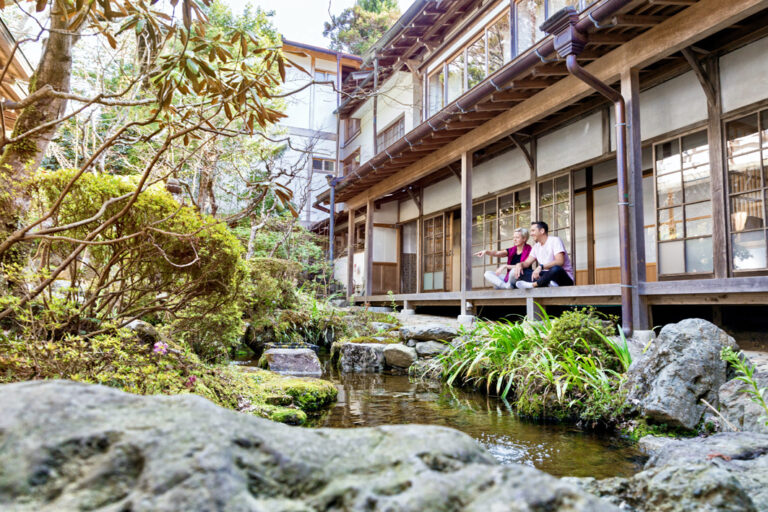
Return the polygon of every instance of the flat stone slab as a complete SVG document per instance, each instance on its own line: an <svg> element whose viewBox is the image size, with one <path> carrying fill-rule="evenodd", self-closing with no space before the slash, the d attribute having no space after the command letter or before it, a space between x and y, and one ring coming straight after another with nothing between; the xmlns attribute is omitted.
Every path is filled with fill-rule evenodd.
<svg viewBox="0 0 768 512"><path fill-rule="evenodd" d="M265 351L263 356L267 362L267 366L269 370L277 373L284 374L308 376L322 376L322 368L317 355L313 350L308 348L294 349L281 349L275 348Z"/></svg>
<svg viewBox="0 0 768 512"><path fill-rule="evenodd" d="M449 325L438 323L428 323L430 324L411 325L405 326L400 329L400 337L405 340L412 339L419 341L436 341L440 340L450 342L459 335L457 329Z"/></svg>

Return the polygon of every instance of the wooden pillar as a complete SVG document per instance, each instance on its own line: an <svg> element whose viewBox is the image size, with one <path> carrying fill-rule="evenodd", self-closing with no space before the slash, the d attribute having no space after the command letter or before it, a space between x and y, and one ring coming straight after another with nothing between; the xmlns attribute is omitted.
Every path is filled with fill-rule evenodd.
<svg viewBox="0 0 768 512"><path fill-rule="evenodd" d="M422 206L423 202L423 194L421 190L419 192L419 201L416 201L418 210L417 225L417 242L416 246L417 252L417 259L416 266L417 282L416 293L423 293L423 210Z"/></svg>
<svg viewBox="0 0 768 512"><path fill-rule="evenodd" d="M537 181L537 175L536 154L537 150L536 145L536 139L532 137L530 145L531 165L529 165L530 169L530 194L531 222L539 221L538 204Z"/></svg>
<svg viewBox="0 0 768 512"><path fill-rule="evenodd" d="M461 163L461 268L461 315L467 317L468 313L466 293L471 290L472 284L472 180L473 152L462 152Z"/></svg>
<svg viewBox="0 0 768 512"><path fill-rule="evenodd" d="M349 300L354 293L354 284L353 280L354 268L354 252L355 224L354 226L355 212L354 208L349 210L348 229L348 247L347 270L347 299Z"/></svg>
<svg viewBox="0 0 768 512"><path fill-rule="evenodd" d="M627 151L629 198L630 204L630 225L629 229L630 237L632 276L632 305L634 321L634 330L649 330L648 306L646 297L640 294L640 285L646 281L646 267L644 225L643 197L642 153L639 94L639 69L628 69L621 74L621 91L626 103L628 129L627 130Z"/></svg>
<svg viewBox="0 0 768 512"><path fill-rule="evenodd" d="M365 295L369 297L369 296L373 295L373 229L374 225L373 222L375 205L373 200L369 199L367 203L365 227L364 254L365 267L364 268Z"/></svg>
<svg viewBox="0 0 768 512"><path fill-rule="evenodd" d="M586 191L586 221L587 265L587 284L594 285L596 281L595 250L594 227L594 201L593 178L593 166L588 166L585 171Z"/></svg>
<svg viewBox="0 0 768 512"><path fill-rule="evenodd" d="M724 173L723 137L721 120L722 112L721 87L720 81L719 64L718 58L711 58L708 64L708 77L714 93L714 101L708 101L708 140L710 160L710 178L712 198L713 242L713 269L715 278L724 278L728 277L727 228L728 217L725 209L726 201Z"/></svg>

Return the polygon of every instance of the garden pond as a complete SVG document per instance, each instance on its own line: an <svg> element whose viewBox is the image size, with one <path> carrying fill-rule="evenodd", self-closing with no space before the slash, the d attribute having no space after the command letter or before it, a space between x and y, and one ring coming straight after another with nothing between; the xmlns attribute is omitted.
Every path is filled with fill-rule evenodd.
<svg viewBox="0 0 768 512"><path fill-rule="evenodd" d="M520 463L532 466L558 477L570 476L603 478L617 476L629 476L641 470L645 458L630 442L614 434L586 432L571 425L539 423L524 420L517 417L506 402L479 392L450 387L433 382L417 381L404 375L341 373L333 367L326 356L320 356L324 366L324 378L333 382L338 390L338 401L333 407L312 419L312 427L353 428L400 424L425 424L445 426L457 429L473 437L503 464Z"/></svg>

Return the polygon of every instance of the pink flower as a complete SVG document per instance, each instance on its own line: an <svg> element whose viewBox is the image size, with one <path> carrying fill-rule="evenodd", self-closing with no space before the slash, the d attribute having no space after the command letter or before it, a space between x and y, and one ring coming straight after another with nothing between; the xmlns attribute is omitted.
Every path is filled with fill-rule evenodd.
<svg viewBox="0 0 768 512"><path fill-rule="evenodd" d="M195 375L191 375L188 379L185 384L185 386L189 388L194 387L194 386L196 382L197 378Z"/></svg>
<svg viewBox="0 0 768 512"><path fill-rule="evenodd" d="M162 355L164 355L168 353L168 344L163 342L158 341L154 345L153 352Z"/></svg>

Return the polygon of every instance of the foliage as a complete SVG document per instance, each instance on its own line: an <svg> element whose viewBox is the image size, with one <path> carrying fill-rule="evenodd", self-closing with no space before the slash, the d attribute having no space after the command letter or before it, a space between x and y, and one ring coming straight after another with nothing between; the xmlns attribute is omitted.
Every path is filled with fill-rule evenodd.
<svg viewBox="0 0 768 512"><path fill-rule="evenodd" d="M677 438L684 437L693 437L699 434L694 430L689 430L678 427L672 427L664 423L648 423L646 419L642 418L638 418L624 423L620 427L620 433L635 442L646 436L665 437Z"/></svg>
<svg viewBox="0 0 768 512"><path fill-rule="evenodd" d="M766 401L766 391L768 388L760 388L757 381L754 376L755 369L753 365L749 364L745 355L740 350L737 354L731 347L723 347L721 354L721 359L736 370L737 375L736 379L746 384L746 389L741 391L748 394L753 402L757 404L765 411L765 415L761 417L767 427L768 425L768 404Z"/></svg>
<svg viewBox="0 0 768 512"><path fill-rule="evenodd" d="M331 15L331 22L326 22L323 35L331 39L331 48L335 50L344 51L357 55L362 55L396 22L400 15L400 11L396 1L392 0L358 0L354 6L346 9L337 16Z"/></svg>
<svg viewBox="0 0 768 512"><path fill-rule="evenodd" d="M519 321L479 322L472 331L464 333L465 341L452 347L450 351L439 357L448 384L463 383L484 387L486 391L511 400L520 414L539 418L576 419L594 426L615 423L624 411L625 393L622 389L623 375L611 368L619 359L594 330L601 320L593 310L579 310L558 319L551 319L544 312L542 322Z"/></svg>
<svg viewBox="0 0 768 512"><path fill-rule="evenodd" d="M203 365L195 354L180 344L169 342L163 344L168 348L160 350L138 340L125 330L114 334L101 335L88 339L78 336L69 336L55 343L30 343L19 338L0 335L0 383L37 379L69 379L82 382L106 385L137 394L176 394L193 393L204 397L224 407L254 414L278 421L299 424L306 422L306 413L326 407L336 400L336 389L330 382L313 379L286 378L266 371L246 372L234 367Z"/></svg>
<svg viewBox="0 0 768 512"><path fill-rule="evenodd" d="M255 258L248 261L249 273L249 285L247 293L249 303L247 311L251 318L258 318L268 316L276 310L293 308L296 304L297 299L296 290L296 276L298 272L297 265L290 261L276 258Z"/></svg>
<svg viewBox="0 0 768 512"><path fill-rule="evenodd" d="M572 343L572 347L575 352L585 355L593 355L609 368L616 370L621 368L609 337L616 335L616 319L608 317L605 318L593 308L575 308L577 309L564 311L552 325L552 329L548 333L547 339L552 346L557 347L565 343Z"/></svg>
<svg viewBox="0 0 768 512"><path fill-rule="evenodd" d="M18 332L32 340L59 341L67 335L108 333L136 318L145 318L156 323L166 321L170 326L170 335L186 342L207 360L220 360L236 341L241 327L241 283L247 272L242 260L243 246L221 223L179 203L160 186L152 186L139 194L132 208L109 229L99 234L85 252L86 256L83 264L70 264L67 279L55 281L57 285L23 307L17 307L11 319ZM26 282L41 281L50 275L50 271L70 254L87 228L86 220L94 216L107 203L106 216L122 208L120 198L133 190L132 178L88 173L78 179L61 205L52 225L67 227L56 240L44 240L39 245L35 272L23 276ZM36 183L40 207L44 208L58 197L62 188L76 171L41 172Z"/></svg>

